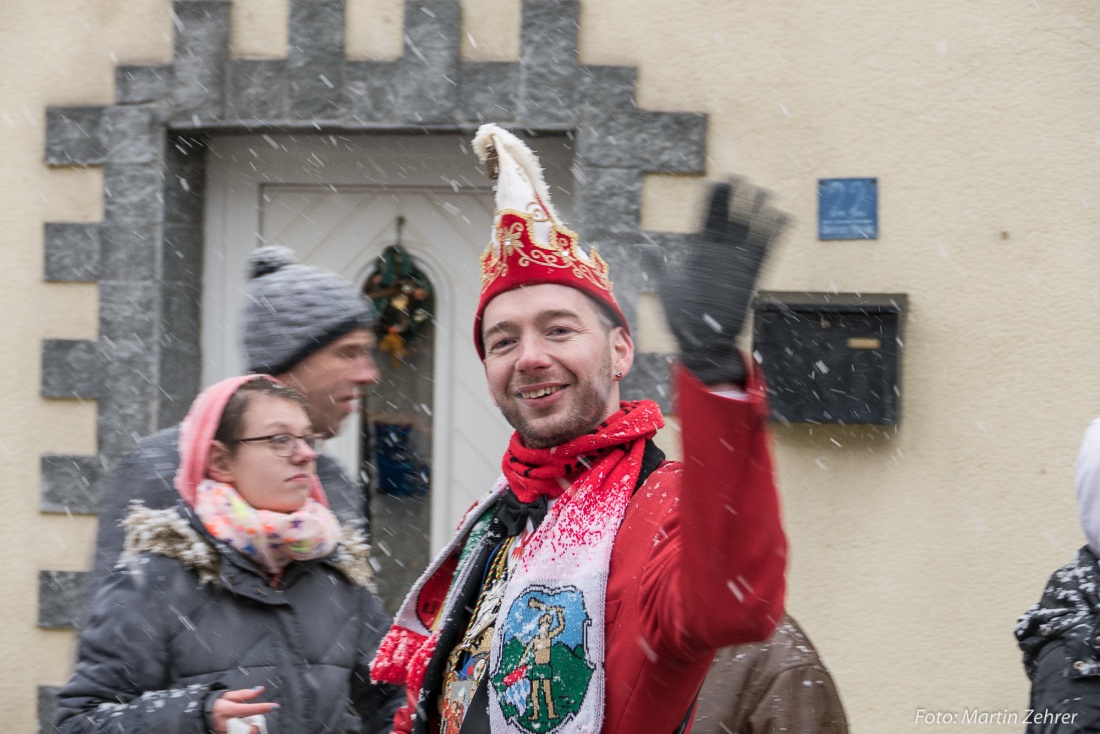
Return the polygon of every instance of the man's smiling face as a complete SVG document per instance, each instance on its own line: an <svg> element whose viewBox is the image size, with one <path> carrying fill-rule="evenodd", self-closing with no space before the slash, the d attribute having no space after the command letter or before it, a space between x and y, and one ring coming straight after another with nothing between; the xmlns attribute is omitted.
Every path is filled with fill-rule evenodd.
<svg viewBox="0 0 1100 734"><path fill-rule="evenodd" d="M485 350L484 366L491 395L499 409L529 448L544 448L561 444L593 430L599 423L619 409L619 393L615 372L627 373L632 363L633 344L624 329L609 324L594 302L579 290L562 285L542 284L517 288L498 295L486 305L482 317L482 337Z"/></svg>

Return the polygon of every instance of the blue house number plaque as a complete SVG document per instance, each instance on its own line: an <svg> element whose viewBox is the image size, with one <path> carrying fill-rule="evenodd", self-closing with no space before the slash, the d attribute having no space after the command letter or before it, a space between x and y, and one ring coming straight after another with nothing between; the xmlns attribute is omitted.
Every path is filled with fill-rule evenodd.
<svg viewBox="0 0 1100 734"><path fill-rule="evenodd" d="M819 240L829 240L878 239L877 178L841 178L837 179L820 179L818 188L819 198Z"/></svg>

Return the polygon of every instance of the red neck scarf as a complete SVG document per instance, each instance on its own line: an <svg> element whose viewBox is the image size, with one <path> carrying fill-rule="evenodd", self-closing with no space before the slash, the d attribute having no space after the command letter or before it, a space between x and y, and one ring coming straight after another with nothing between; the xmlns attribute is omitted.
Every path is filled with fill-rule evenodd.
<svg viewBox="0 0 1100 734"><path fill-rule="evenodd" d="M568 442L550 448L534 449L525 446L517 433L513 434L502 463L503 472L517 498L525 504L545 495L552 499L561 496L578 476L586 471L612 450L628 451L635 440L652 438L664 424L659 408L652 400L620 402L620 410L609 417L592 431Z"/></svg>

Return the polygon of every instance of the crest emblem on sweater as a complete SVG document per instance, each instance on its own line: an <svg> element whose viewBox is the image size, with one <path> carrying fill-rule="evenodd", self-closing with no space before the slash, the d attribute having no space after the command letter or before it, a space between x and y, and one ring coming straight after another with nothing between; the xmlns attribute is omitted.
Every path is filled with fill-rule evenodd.
<svg viewBox="0 0 1100 734"><path fill-rule="evenodd" d="M588 629L592 621L585 607L583 594L574 586L551 588L535 585L516 597L508 610L504 623L499 659L494 661L491 679L505 719L514 727L533 734L550 734L572 720L581 708L595 669L587 649Z"/></svg>

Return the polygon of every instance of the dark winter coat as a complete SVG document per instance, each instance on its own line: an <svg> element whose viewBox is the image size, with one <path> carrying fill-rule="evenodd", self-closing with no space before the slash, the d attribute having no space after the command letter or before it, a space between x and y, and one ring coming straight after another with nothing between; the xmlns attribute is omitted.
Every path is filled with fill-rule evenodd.
<svg viewBox="0 0 1100 734"><path fill-rule="evenodd" d="M269 734L325 732L388 732L393 712L404 699L400 688L370 683L368 665L391 620L368 587L371 570L360 534L347 532L335 551L323 559L289 564L275 589L252 562L209 536L192 512L182 505L168 510L135 509L127 519L127 548L124 557L96 595L90 620L81 634L77 666L72 678L59 694L58 729L65 734L104 732L197 734L208 731L207 710L220 691L265 686L259 701L278 702L282 709L266 715Z"/></svg>
<svg viewBox="0 0 1100 734"><path fill-rule="evenodd" d="M1075 559L1052 575L1041 599L1020 618L1015 633L1023 655L1025 669L1032 682L1029 708L1032 712L1027 730L1028 734L1068 734L1072 732L1100 732L1100 596L1100 566L1096 555L1086 546L1079 550Z"/></svg>
<svg viewBox="0 0 1100 734"><path fill-rule="evenodd" d="M762 642L726 648L718 652L699 694L692 734L770 734L780 732L803 734L847 734L848 728L845 713L835 685L811 642L792 617L785 617L771 638Z"/></svg>
<svg viewBox="0 0 1100 734"><path fill-rule="evenodd" d="M124 533L121 522L128 512L130 503L136 500L151 509L173 508L180 497L174 486L174 478L180 462L178 450L179 426L174 426L138 441L137 447L125 456L109 478L102 508L99 514L98 531L93 569L92 588L97 588L123 552ZM364 500L360 487L350 479L333 458L320 453L316 460L316 472L328 499L330 508L344 524L354 527L363 526Z"/></svg>

